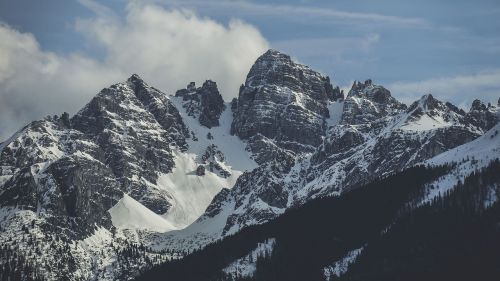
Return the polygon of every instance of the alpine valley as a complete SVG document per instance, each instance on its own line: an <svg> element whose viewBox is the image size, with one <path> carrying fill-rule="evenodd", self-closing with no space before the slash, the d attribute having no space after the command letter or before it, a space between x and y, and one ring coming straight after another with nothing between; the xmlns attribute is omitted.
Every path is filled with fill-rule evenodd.
<svg viewBox="0 0 500 281"><path fill-rule="evenodd" d="M171 96L149 85L135 74L125 81L104 89L72 117L67 113L32 122L0 144L0 280L435 280L496 280L500 274L500 106L475 100L468 111L428 94L408 105L395 99L388 89L369 80L354 83L346 94L327 77L275 50L269 50L257 59L239 90L238 98L225 103L214 81L208 80L199 86L192 82Z"/></svg>

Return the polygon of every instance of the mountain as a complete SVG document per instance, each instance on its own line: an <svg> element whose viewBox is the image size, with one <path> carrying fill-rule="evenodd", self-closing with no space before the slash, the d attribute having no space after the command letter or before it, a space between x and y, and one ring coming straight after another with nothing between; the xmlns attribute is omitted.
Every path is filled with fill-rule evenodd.
<svg viewBox="0 0 500 281"><path fill-rule="evenodd" d="M236 107L234 111L235 117L231 127L231 132L244 140L248 140L248 145L259 164L282 157L285 161L293 161L293 156L313 151L315 146L319 145L325 133L325 119L329 117L328 102L344 98L338 87L333 88L328 77L322 75L306 66L293 62L289 56L274 50L270 50L257 59L247 76L245 84L241 86Z"/></svg>
<svg viewBox="0 0 500 281"><path fill-rule="evenodd" d="M431 202L419 205L426 195L425 190L442 175L448 173L452 166L430 167L414 167L368 184L342 196L315 199L267 223L248 227L239 232L189 255L182 260L168 262L142 275L136 280L423 280L496 280L499 272L497 264L500 259L500 254L491 247L500 244L498 224L499 220L500 179L498 171L500 164L498 159L469 176L452 191L438 196Z"/></svg>
<svg viewBox="0 0 500 281"><path fill-rule="evenodd" d="M500 199L500 134L500 123L475 140L438 155L419 165L371 182L341 196L314 199L264 224L250 226L187 256L183 260L168 262L142 275L138 280L164 280L164 276L168 276L168 280L400 280L469 280L477 278L481 280L496 280L499 272L497 266L500 256L492 245L499 245Z"/></svg>
<svg viewBox="0 0 500 281"><path fill-rule="evenodd" d="M146 270L169 260L184 261L183 257L214 242L279 218L283 215L321 198L343 198L359 189L422 164L434 166L449 165L449 171L441 175L423 189L419 204L424 205L452 189L472 172L481 170L498 157L498 133L499 107L476 100L468 112L428 94L408 106L395 99L389 90L368 80L354 83L346 95L324 75L292 60L289 55L270 49L257 59L235 99L228 103L223 100L214 81L208 80L198 87L193 81L170 96L149 85L137 75L102 90L72 118L66 113L30 123L0 145L0 239L2 250L0 265L5 276L26 280L127 280ZM259 247L249 243L237 259L223 258L239 271L260 253L270 254L270 246L281 241L268 236Z"/></svg>
<svg viewBox="0 0 500 281"><path fill-rule="evenodd" d="M0 159L1 175L0 188L2 244L42 273L36 273L47 279L103 279L129 278L140 268L171 258L172 254L143 247L144 256L125 264L121 257L135 245L141 245L148 241L138 240L141 232L163 232L185 227L199 217L216 194L224 188L230 188L242 172L255 166L241 141L228 133L232 115L225 105L217 118L220 126L210 130L188 115L181 98L172 98L145 83L139 76L133 75L126 81L104 89L71 119L67 113L31 123L2 144ZM207 167L204 176L198 176L196 172L199 167ZM208 83L220 98L215 84ZM34 245L44 253L33 253ZM60 268L61 263L68 263L66 267ZM202 92L202 96L215 94Z"/></svg>
<svg viewBox="0 0 500 281"><path fill-rule="evenodd" d="M295 151L289 148L305 147L307 141L292 137L286 137L285 133L265 136L266 131L246 130L243 136L257 161L262 153L268 158L259 167L242 175L233 188L217 195L204 213L196 222L185 229L168 233L154 244L174 250L190 248L195 249L219 238L236 232L245 227L266 222L281 215L290 208L296 207L312 199L341 194L374 180L403 170L483 135L490 126L481 126L472 116L490 116L493 123L498 122L498 107L481 108L478 115L474 106L468 113L449 103L442 102L427 94L408 107L394 99L388 90L368 80L362 83L355 82L346 97L336 99L320 98L328 111L328 115L315 115L300 107L315 123L324 125L316 136L322 141L316 146ZM267 106L258 99L260 91L267 91L266 103L281 97L286 106L294 107L296 99L290 97L291 89L313 89L316 85L314 79L307 80L302 77L323 77L318 73L312 72L307 68L290 61L287 56L271 51L259 58L249 74L241 91L232 127L232 133L239 134L234 128L242 125L238 120L238 114L250 112L254 128L266 128L271 120L277 120L272 131L281 132L286 125L280 118L292 120L297 113L284 110L262 110ZM241 101L253 96L253 88L258 89L255 102ZM295 122L301 131L307 131L308 123ZM285 69L280 77L272 72L278 69ZM274 86L281 81L288 81L282 87ZM309 75L302 75L303 67L309 70ZM300 134L312 138L315 133ZM281 115L270 117L266 116L277 112ZM272 85L258 85L263 81ZM271 77L258 80L254 77ZM282 107L273 102L271 106ZM261 147L262 137L265 145ZM254 74L257 70L263 74ZM278 62L269 63L270 59ZM282 142L285 137L289 142Z"/></svg>

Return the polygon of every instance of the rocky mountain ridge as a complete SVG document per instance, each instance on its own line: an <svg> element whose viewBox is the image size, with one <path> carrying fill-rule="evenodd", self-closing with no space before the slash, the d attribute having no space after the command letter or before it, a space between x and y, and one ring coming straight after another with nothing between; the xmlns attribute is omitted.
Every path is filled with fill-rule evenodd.
<svg viewBox="0 0 500 281"><path fill-rule="evenodd" d="M354 83L347 95L332 85L329 78L275 50L270 50L259 58L251 69L237 99L230 104L223 101L215 82L208 80L198 89L193 82L171 97L148 85L137 75L103 90L72 118L67 114L33 122L0 145L0 241L19 256L32 261L36 257L27 241L37 241L37 247L44 249L43 263L34 265L46 279L57 280L65 276L75 280L131 278L134 271L171 258L179 258L188 251L196 249L250 225L266 222L314 198L338 195L381 177L403 170L482 136L499 122L499 107L476 100L468 112L427 95L408 106L396 100L387 89L368 80ZM142 250L140 258L123 258L124 254L140 246ZM73 261L72 267L60 269L55 266L65 259ZM54 236L63 241L54 243Z"/></svg>

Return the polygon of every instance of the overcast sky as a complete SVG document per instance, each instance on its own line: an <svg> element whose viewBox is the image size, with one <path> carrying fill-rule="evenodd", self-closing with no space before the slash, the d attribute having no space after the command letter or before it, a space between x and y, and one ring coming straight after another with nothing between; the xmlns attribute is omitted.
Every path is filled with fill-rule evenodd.
<svg viewBox="0 0 500 281"><path fill-rule="evenodd" d="M14 1L0 0L0 140L5 139L29 121L51 114L59 114L63 111L74 113L102 88L124 80L134 73L141 75L148 83L170 94L191 81L201 83L207 79L215 79L226 101L237 94L238 88L255 59L268 48L274 48L287 53L297 60L331 77L334 84L347 89L354 80L372 79L376 84L384 85L398 98L408 103L428 93L467 109L475 98L496 103L500 95L500 0L449 0L445 1L359 0L233 1L225 0L177 1L159 0L146 2L119 0L102 1L82 0L18 0Z"/></svg>

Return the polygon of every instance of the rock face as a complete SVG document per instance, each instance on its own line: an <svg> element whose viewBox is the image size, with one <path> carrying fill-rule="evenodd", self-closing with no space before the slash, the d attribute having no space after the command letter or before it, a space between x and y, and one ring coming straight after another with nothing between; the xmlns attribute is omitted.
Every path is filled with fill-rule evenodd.
<svg viewBox="0 0 500 281"><path fill-rule="evenodd" d="M117 84L103 90L88 104L71 119L72 126L83 133L100 147L104 154L104 163L109 166L120 183L124 191L150 209L159 214L167 212L169 205L169 194L153 187L157 182L158 173L169 173L173 167L173 157L170 146L175 145L186 148L185 140L188 132L177 110L164 94L154 88L149 86L135 74L124 83Z"/></svg>
<svg viewBox="0 0 500 281"><path fill-rule="evenodd" d="M474 100L472 104L471 108L466 117L469 122L480 128L484 130L488 130L492 128L498 121L499 117L496 113L498 111L498 107L490 104L486 105L479 100Z"/></svg>
<svg viewBox="0 0 500 281"><path fill-rule="evenodd" d="M0 157L0 206L17 206L25 210L42 213L46 218L43 223L52 227L60 227L67 237L74 239L85 237L101 226L111 229L111 222L108 210L126 193L157 213L162 214L168 210L171 195L155 187L159 173L169 173L174 165L171 146L183 150L187 149L186 136L188 132L177 110L165 95L142 81L136 74L126 81L102 90L96 97L71 119L67 113L31 123L2 145ZM74 228L66 228L65 224L74 225Z"/></svg>
<svg viewBox="0 0 500 281"><path fill-rule="evenodd" d="M218 148L215 144L210 144L205 150L201 158L202 163L205 164L207 169L211 172L219 174L222 178L228 178L232 174L224 166L225 157L223 153ZM204 166L199 166L202 167Z"/></svg>
<svg viewBox="0 0 500 281"><path fill-rule="evenodd" d="M90 234L95 229L96 225L111 226L110 216L107 210L113 206L121 196L122 192L112 172L103 162L102 152L98 146L94 144L82 133L64 126L61 118L49 119L33 122L18 133L3 149L0 156L0 171L3 185L0 194L0 201L2 206L15 206L27 210L50 213L53 227L59 227L67 236L75 239ZM66 229L66 224L80 227Z"/></svg>
<svg viewBox="0 0 500 281"><path fill-rule="evenodd" d="M202 86L197 89L193 81L184 89L179 90L175 93L177 97L182 97L184 102L183 106L191 117L192 116L199 119L200 124L208 128L219 126L219 119L221 114L225 107L223 99L218 90L216 83L210 80L206 80Z"/></svg>
<svg viewBox="0 0 500 281"><path fill-rule="evenodd" d="M372 80L367 80L363 83L355 81L345 100L341 123L353 125L372 122L383 117L395 115L406 109L406 106L395 99L388 90L381 86L372 84Z"/></svg>
<svg viewBox="0 0 500 281"><path fill-rule="evenodd" d="M285 157L306 152L313 151L315 146L319 145L326 129L325 119L330 115L327 106L329 101L340 99L342 94L338 88L333 89L329 79L305 66L293 62L289 56L274 50L270 50L257 59L246 79L245 83L240 89L238 100L233 102L235 117L231 129L232 133L251 143L250 149L256 156L256 160L261 163L274 159L279 154Z"/></svg>
<svg viewBox="0 0 500 281"><path fill-rule="evenodd" d="M201 224L222 220L226 222L219 235L231 234L248 225L263 223L280 215L289 208L319 197L337 195L380 177L402 170L478 137L499 120L489 118L488 107L475 104L471 111L467 113L451 104L442 102L429 95L424 96L409 107L395 99L388 90L367 80L363 83L355 82L345 99L340 99L330 104L329 87L321 87L327 80L313 71L291 62L289 57L271 50L256 61L241 89L238 101L233 101L235 117L231 131L247 141L247 145L261 163L259 167L241 176L233 188L214 199L207 212L197 223ZM341 112L339 120L334 122L328 118L327 109L340 108ZM292 132L287 130L292 120L298 131ZM491 114L497 116L497 108L490 107Z"/></svg>

